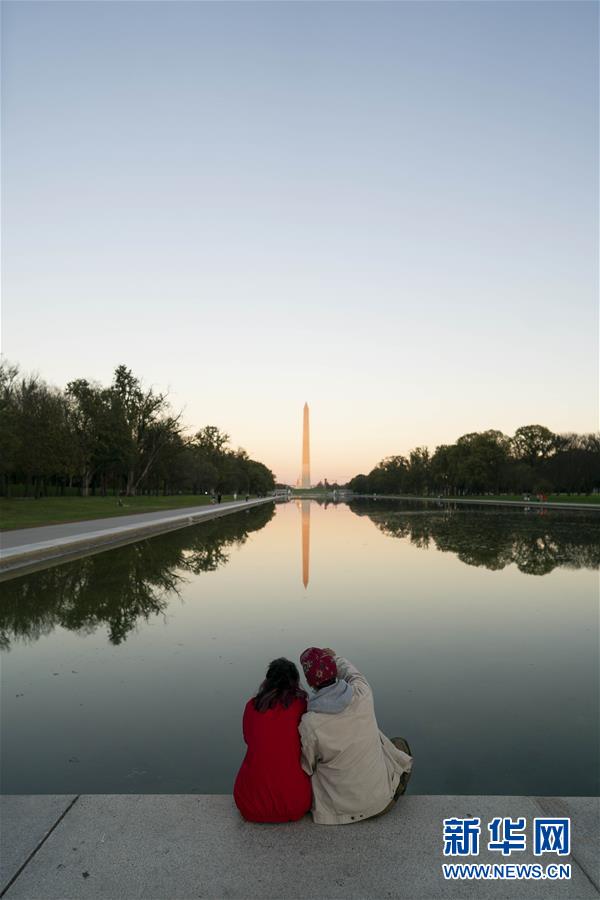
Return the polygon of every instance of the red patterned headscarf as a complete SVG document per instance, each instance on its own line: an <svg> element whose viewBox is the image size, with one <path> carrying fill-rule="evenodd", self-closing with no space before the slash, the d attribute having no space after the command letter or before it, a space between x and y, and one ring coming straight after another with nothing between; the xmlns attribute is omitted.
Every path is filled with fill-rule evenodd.
<svg viewBox="0 0 600 900"><path fill-rule="evenodd" d="M320 648L312 647L305 650L300 656L300 660L307 682L311 687L316 688L325 683L337 678L337 666L334 658L331 654Z"/></svg>

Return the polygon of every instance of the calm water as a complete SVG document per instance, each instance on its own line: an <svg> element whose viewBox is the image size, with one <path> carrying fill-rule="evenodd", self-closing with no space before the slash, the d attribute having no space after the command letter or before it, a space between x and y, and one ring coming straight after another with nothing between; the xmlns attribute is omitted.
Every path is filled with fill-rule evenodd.
<svg viewBox="0 0 600 900"><path fill-rule="evenodd" d="M159 792L229 792L243 753L240 724L243 705L259 684L267 662L280 654L295 659L308 644L332 646L366 673L374 689L380 728L409 738L416 760L410 791L417 793L584 795L598 793L599 699L599 616L600 514L479 508L451 510L372 500L326 506L307 501L259 508L8 581L1 585L0 636L2 651L2 791L8 793Z"/></svg>

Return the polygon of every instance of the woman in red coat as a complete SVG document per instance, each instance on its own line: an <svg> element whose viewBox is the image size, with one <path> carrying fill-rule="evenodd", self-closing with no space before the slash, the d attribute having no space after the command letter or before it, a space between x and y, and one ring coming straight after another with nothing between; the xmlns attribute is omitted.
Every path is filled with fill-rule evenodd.
<svg viewBox="0 0 600 900"><path fill-rule="evenodd" d="M306 692L300 687L299 672L294 663L283 657L270 662L265 679L256 696L247 702L243 717L243 736L248 748L234 785L234 800L243 817L248 821L272 823L298 820L310 810L312 797L310 777L302 770L300 762L301 747L298 729L299 722L306 709Z"/></svg>

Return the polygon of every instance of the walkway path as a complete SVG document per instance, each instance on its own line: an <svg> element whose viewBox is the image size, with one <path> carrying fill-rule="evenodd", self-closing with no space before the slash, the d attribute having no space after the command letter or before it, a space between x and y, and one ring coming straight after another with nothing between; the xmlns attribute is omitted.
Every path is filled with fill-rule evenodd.
<svg viewBox="0 0 600 900"><path fill-rule="evenodd" d="M229 795L85 795L77 796L6 796L0 799L1 845L0 896L24 900L107 900L217 898L405 898L478 898L545 898L600 898L598 798L574 798L407 796L384 818L340 827L315 826L309 818L285 825L255 825L242 821ZM483 839L479 856L466 861L484 863L570 863L573 875L569 881L444 881L441 863L465 861L442 856L443 818L480 816L483 833L487 834L487 823L497 816L526 817L528 849L506 857L488 850ZM572 817L571 855L534 857L531 851L531 830L534 817Z"/></svg>
<svg viewBox="0 0 600 900"><path fill-rule="evenodd" d="M32 567L46 561L60 559L137 540L149 536L249 508L261 504L274 502L272 497L159 511L8 531L0 533L0 574Z"/></svg>

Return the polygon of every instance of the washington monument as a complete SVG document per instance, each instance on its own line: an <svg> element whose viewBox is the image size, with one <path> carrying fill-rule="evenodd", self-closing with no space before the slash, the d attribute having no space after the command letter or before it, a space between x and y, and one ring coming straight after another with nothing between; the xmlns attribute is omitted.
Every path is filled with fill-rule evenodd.
<svg viewBox="0 0 600 900"><path fill-rule="evenodd" d="M309 407L305 402L303 414L303 434L302 457L302 465L301 488L306 489L311 487L310 476L310 455L309 432Z"/></svg>

